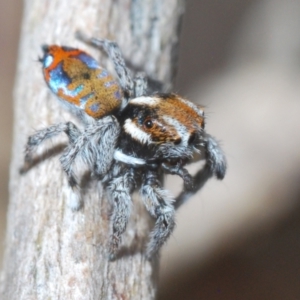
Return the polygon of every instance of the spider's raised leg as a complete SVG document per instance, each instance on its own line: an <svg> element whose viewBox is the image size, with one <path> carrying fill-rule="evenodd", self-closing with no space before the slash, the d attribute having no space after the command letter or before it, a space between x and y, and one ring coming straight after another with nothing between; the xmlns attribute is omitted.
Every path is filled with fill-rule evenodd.
<svg viewBox="0 0 300 300"><path fill-rule="evenodd" d="M196 174L193 178L193 185L190 189L186 188L176 199L175 205L176 209L204 186L208 179L214 176L218 179L222 180L224 177L226 172L227 164L225 156L221 148L216 140L210 135L205 133L201 142L205 150L205 158L206 162L203 168L199 171Z"/></svg>
<svg viewBox="0 0 300 300"><path fill-rule="evenodd" d="M29 137L26 145L25 152L25 160L29 160L32 158L32 154L37 147L41 144L48 139L52 138L63 132L65 132L67 135L69 139L70 143L74 143L75 141L81 133L79 129L71 122L67 122L65 123L61 123L53 125L38 131L34 134L30 136Z"/></svg>
<svg viewBox="0 0 300 300"><path fill-rule="evenodd" d="M130 98L134 97L134 83L130 75L129 69L127 68L123 57L120 49L117 43L104 39L99 39L91 37L88 37L81 32L76 32L76 37L80 40L88 44L97 48L103 49L107 54L114 65L115 70L117 74L122 88L125 94L126 101ZM126 103L122 105L126 107Z"/></svg>
<svg viewBox="0 0 300 300"><path fill-rule="evenodd" d="M69 145L67 149L72 147L75 145L82 134L80 130L71 122L67 122L65 123L61 123L50 126L44 129L38 131L33 135L29 136L25 151L25 161L24 166L20 169L21 173L25 172L32 166L33 152L45 141L50 138L54 137L63 132L68 136L69 140ZM80 207L79 201L75 199L81 199L79 195L80 191L78 187L76 190L77 183L75 179L73 181L69 179L70 185L74 187L73 192L71 196L71 201L70 201L72 208L77 209Z"/></svg>
<svg viewBox="0 0 300 300"><path fill-rule="evenodd" d="M80 196L80 188L74 172L73 167L75 160L79 156L93 174L100 178L104 176L108 171L111 165L113 159L114 151L119 133L119 125L115 117L108 116L87 126L85 130L76 140L73 144L70 144L64 152L60 159L63 168L67 175L68 181L74 192L74 198L71 205L74 209L79 208L81 203Z"/></svg>
<svg viewBox="0 0 300 300"><path fill-rule="evenodd" d="M101 179L110 169L114 154L117 142L120 132L120 128L119 124L117 120L114 116L108 116L101 119L97 120L97 122L87 127L85 131L86 139L85 147L82 151L81 156L83 160L90 168L94 175Z"/></svg>
<svg viewBox="0 0 300 300"><path fill-rule="evenodd" d="M25 149L24 165L21 170L21 173L25 172L29 169L32 162L33 156L34 151L45 141L58 135L63 132L67 135L71 144L75 143L76 140L81 134L80 130L71 122L67 122L65 123L61 123L53 125L38 131L34 135L29 136Z"/></svg>
<svg viewBox="0 0 300 300"><path fill-rule="evenodd" d="M136 74L135 78L134 79L134 89L135 93L134 97L138 97L145 96L147 93L148 82L147 78L145 74L140 72L141 73Z"/></svg>
<svg viewBox="0 0 300 300"><path fill-rule="evenodd" d="M190 175L188 171L179 164L180 165L169 165L165 163L162 163L162 168L170 174L180 176L183 180L184 184L184 188L185 190L189 190L193 189L194 185L194 180L192 176Z"/></svg>
<svg viewBox="0 0 300 300"><path fill-rule="evenodd" d="M175 211L173 205L173 200L168 193L168 192L160 187L160 183L158 177L158 173L154 171L148 171L144 176L142 185L141 189L141 193L143 201L150 215L156 219L155 225L153 230L150 235L150 240L147 247L147 254L148 260L155 255L170 235L175 227Z"/></svg>
<svg viewBox="0 0 300 300"><path fill-rule="evenodd" d="M121 236L125 231L127 226L131 211L132 201L130 196L133 191L135 186L134 176L133 171L129 169L121 176L112 179L109 184L107 188L108 194L109 192L109 197L113 205L113 211L111 219L111 234L109 244L109 259L114 260L118 251L121 240Z"/></svg>
<svg viewBox="0 0 300 300"><path fill-rule="evenodd" d="M221 180L224 178L226 172L227 164L226 158L224 153L219 144L216 140L215 138L208 134L205 134L204 140L205 144L205 148L207 164L214 176Z"/></svg>

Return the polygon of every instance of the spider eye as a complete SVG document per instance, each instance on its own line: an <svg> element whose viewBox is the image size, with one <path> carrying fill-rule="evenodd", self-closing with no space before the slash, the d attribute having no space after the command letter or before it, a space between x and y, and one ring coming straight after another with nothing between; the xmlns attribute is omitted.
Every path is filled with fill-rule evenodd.
<svg viewBox="0 0 300 300"><path fill-rule="evenodd" d="M182 139L180 138L179 138L175 140L174 143L175 145L179 145L181 143Z"/></svg>
<svg viewBox="0 0 300 300"><path fill-rule="evenodd" d="M153 123L151 119L147 119L144 123L144 126L149 129L153 127Z"/></svg>
<svg viewBox="0 0 300 300"><path fill-rule="evenodd" d="M196 138L196 134L194 133L192 133L189 138L188 140L188 144L190 144L194 143L194 142Z"/></svg>

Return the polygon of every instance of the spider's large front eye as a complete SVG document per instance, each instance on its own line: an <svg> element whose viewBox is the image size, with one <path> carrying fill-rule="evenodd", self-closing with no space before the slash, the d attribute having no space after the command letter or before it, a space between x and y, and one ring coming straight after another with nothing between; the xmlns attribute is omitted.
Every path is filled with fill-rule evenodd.
<svg viewBox="0 0 300 300"><path fill-rule="evenodd" d="M181 143L182 139L181 138L177 138L174 142L175 145L179 145Z"/></svg>
<svg viewBox="0 0 300 300"><path fill-rule="evenodd" d="M153 126L153 121L151 119L147 119L144 121L144 125L147 129L151 129Z"/></svg>
<svg viewBox="0 0 300 300"><path fill-rule="evenodd" d="M194 143L196 139L196 133L195 132L191 133L191 134L188 140L188 144L190 145Z"/></svg>

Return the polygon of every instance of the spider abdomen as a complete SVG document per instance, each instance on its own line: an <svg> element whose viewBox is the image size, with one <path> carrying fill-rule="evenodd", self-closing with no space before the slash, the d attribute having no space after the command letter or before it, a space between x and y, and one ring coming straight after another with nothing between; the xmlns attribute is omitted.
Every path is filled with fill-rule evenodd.
<svg viewBox="0 0 300 300"><path fill-rule="evenodd" d="M73 109L81 110L91 117L97 119L109 114L121 107L122 91L119 85L112 75L109 74L106 70L99 66L98 62L84 51L74 48L52 45L50 46L43 46L44 55L41 61L43 64L43 72L45 80L50 88L59 98Z"/></svg>

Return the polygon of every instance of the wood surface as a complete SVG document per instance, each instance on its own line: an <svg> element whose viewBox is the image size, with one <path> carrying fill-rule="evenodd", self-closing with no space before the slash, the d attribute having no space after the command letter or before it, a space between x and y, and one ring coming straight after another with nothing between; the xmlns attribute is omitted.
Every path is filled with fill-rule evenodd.
<svg viewBox="0 0 300 300"><path fill-rule="evenodd" d="M79 30L89 35L101 38L107 38L118 42L126 59L134 69L144 71L150 76L163 82L167 88L171 86L176 71L178 39L181 18L184 10L184 0L124 0L120 1L98 0L51 1L25 0L19 52L19 60L14 95L14 139L10 181L10 200L8 212L4 266L1 279L0 299L154 299L156 294L159 260L147 261L144 256L144 250L153 222L145 211L138 196L134 197L132 216L123 240L120 259L110 263L107 258L107 248L109 232L109 219L111 211L100 183L92 180L87 176L87 183L84 192L84 207L76 213L68 207L69 191L66 178L59 163L59 151L67 142L66 136L61 135L39 149L37 164L22 176L19 171L23 163L24 149L28 136L37 130L59 122L70 121L77 123L74 118L60 106L44 82L38 57L42 55L41 44L55 44L82 48L101 61L102 65L112 71L112 66L100 52L75 39L74 31Z"/></svg>

